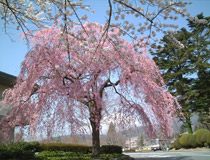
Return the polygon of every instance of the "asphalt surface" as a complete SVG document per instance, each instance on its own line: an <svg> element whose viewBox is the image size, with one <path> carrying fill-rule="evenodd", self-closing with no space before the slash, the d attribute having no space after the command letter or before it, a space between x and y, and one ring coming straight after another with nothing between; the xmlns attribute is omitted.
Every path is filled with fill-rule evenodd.
<svg viewBox="0 0 210 160"><path fill-rule="evenodd" d="M157 152L151 151L139 152L127 153L123 153L130 156L131 157L135 158L135 160L210 160L210 149L206 149L208 150L197 150L179 151L155 151Z"/></svg>

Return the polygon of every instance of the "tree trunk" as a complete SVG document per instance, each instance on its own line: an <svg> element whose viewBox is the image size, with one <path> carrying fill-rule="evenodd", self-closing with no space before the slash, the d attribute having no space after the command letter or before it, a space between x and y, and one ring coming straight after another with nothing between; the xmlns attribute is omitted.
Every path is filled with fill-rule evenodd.
<svg viewBox="0 0 210 160"><path fill-rule="evenodd" d="M99 156L100 154L100 133L99 128L97 128L96 122L90 120L91 125L92 129L92 156L95 157Z"/></svg>
<svg viewBox="0 0 210 160"><path fill-rule="evenodd" d="M189 116L188 118L186 118L187 127L188 131L189 134L193 134L191 122L191 120Z"/></svg>

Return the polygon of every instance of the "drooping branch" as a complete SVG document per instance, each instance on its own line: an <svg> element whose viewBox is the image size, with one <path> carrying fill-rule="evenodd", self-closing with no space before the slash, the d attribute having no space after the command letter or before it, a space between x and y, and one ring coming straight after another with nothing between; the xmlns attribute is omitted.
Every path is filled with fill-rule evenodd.
<svg viewBox="0 0 210 160"><path fill-rule="evenodd" d="M152 137L155 133L154 134L154 129L152 124L149 118L144 110L141 105L127 99L124 95L119 92L118 91L116 87L114 85L113 87L114 89L116 94L118 94L121 98L122 99L128 104L130 108L134 109L141 117L141 118L145 124L145 126L144 124L145 129L150 130L146 132L149 134L151 135L148 135Z"/></svg>

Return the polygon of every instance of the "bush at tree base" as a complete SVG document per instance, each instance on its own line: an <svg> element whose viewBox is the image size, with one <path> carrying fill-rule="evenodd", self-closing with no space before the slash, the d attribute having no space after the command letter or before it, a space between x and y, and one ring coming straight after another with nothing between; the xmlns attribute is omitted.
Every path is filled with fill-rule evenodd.
<svg viewBox="0 0 210 160"><path fill-rule="evenodd" d="M208 134L206 142L209 147L210 147L210 131L209 134Z"/></svg>
<svg viewBox="0 0 210 160"><path fill-rule="evenodd" d="M179 149L182 148L188 148L205 147L210 147L210 131L206 129L201 129L197 130L194 134L185 134L180 137L181 138L176 139L174 143L171 146L171 148Z"/></svg>
<svg viewBox="0 0 210 160"><path fill-rule="evenodd" d="M189 141L190 134L183 134L179 139L179 141L182 147L187 148L191 147L190 146Z"/></svg>
<svg viewBox="0 0 210 160"><path fill-rule="evenodd" d="M188 141L189 146L192 148L196 148L197 147L196 136L197 135L189 134Z"/></svg>
<svg viewBox="0 0 210 160"><path fill-rule="evenodd" d="M175 140L171 147L177 149L175 150L182 148L182 147L179 141L179 138Z"/></svg>
<svg viewBox="0 0 210 160"><path fill-rule="evenodd" d="M196 135L196 141L199 147L204 147L204 142L205 144L207 140L207 136L209 133L210 132L206 129L200 129L198 130L193 134Z"/></svg>
<svg viewBox="0 0 210 160"><path fill-rule="evenodd" d="M186 134L182 135L179 139L179 141L182 147L185 148L193 148L197 147L196 136L197 135L189 134Z"/></svg>
<svg viewBox="0 0 210 160"><path fill-rule="evenodd" d="M203 142L205 148L206 147L208 146L207 142L207 138L210 132L207 132L203 133L203 134L201 138L201 142Z"/></svg>

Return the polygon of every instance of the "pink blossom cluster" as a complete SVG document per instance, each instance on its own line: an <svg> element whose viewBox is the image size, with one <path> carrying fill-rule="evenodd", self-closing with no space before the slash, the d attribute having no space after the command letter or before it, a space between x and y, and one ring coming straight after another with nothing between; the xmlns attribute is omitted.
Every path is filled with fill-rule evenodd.
<svg viewBox="0 0 210 160"><path fill-rule="evenodd" d="M104 113L110 114L110 109L105 102L107 96L118 95L120 104L112 114L120 114L140 119L146 130L152 137L157 129L162 131L165 135L170 136L172 129L172 116L175 111L175 98L167 91L160 73L154 61L149 58L146 53L146 44L142 41L140 41L142 48L138 49L131 43L120 37L120 30L116 28L107 31L105 36L102 36L104 26L98 23L86 22L83 29L77 26L67 34L63 34L63 31L56 25L36 32L29 37L32 48L25 57L21 67L21 72L14 87L5 91L4 96L4 104L12 104L13 108L1 122L7 132L8 127L12 128L18 125L30 124L31 131L35 134L37 130L46 129L51 129L49 135L58 128L68 125L71 133L83 132L87 124L84 120L89 119L92 128L100 129L101 120L105 116ZM124 123L122 117L120 124ZM153 115L154 120L150 119Z"/></svg>

